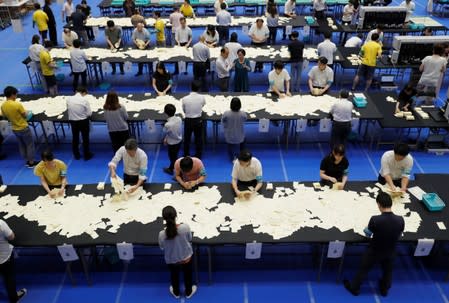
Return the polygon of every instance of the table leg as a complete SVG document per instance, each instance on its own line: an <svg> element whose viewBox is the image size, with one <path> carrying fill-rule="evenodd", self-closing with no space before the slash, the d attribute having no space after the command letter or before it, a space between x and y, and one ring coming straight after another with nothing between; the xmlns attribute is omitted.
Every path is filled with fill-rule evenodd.
<svg viewBox="0 0 449 303"><path fill-rule="evenodd" d="M340 259L338 271L336 281L337 285L340 281L340 278L342 273L344 260L344 250Z"/></svg>
<svg viewBox="0 0 449 303"><path fill-rule="evenodd" d="M89 286L92 286L92 283L90 279L89 274L88 265L85 257L83 252L82 252L80 248L76 248L77 252L80 259L80 260L83 270L84 273Z"/></svg>
<svg viewBox="0 0 449 303"><path fill-rule="evenodd" d="M68 275L71 281L72 286L76 286L76 282L73 277L71 269L71 264L72 262L70 261L66 263L66 272Z"/></svg>
<svg viewBox="0 0 449 303"><path fill-rule="evenodd" d="M320 244L321 248L321 255L319 264L319 268L318 272L317 281L320 282L321 274L322 269L324 261L324 253L326 246L326 244Z"/></svg>
<svg viewBox="0 0 449 303"><path fill-rule="evenodd" d="M211 247L209 246L207 246L208 262L208 282L210 286L212 283L212 258Z"/></svg>

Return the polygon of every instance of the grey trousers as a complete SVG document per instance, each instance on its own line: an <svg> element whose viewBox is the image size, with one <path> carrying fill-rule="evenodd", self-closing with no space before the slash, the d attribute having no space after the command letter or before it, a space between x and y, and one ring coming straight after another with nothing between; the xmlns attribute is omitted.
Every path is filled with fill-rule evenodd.
<svg viewBox="0 0 449 303"><path fill-rule="evenodd" d="M26 127L25 129L18 131L13 131L17 139L19 146L20 155L30 163L34 162L35 149L34 144L33 137L31 131L29 127Z"/></svg>

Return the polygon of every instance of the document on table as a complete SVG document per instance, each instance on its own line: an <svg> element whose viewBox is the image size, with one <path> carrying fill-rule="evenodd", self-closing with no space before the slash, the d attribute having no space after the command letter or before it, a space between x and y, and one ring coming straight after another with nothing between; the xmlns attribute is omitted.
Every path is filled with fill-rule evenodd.
<svg viewBox="0 0 449 303"><path fill-rule="evenodd" d="M409 193L410 193L416 198L421 201L424 194L427 194L418 186L413 186L415 187L408 188Z"/></svg>

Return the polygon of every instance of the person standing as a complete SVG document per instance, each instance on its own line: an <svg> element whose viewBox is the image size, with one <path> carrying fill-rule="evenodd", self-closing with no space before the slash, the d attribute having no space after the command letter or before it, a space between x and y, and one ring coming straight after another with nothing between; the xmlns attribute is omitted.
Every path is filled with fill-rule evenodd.
<svg viewBox="0 0 449 303"><path fill-rule="evenodd" d="M348 100L349 94L347 90L341 90L339 96L339 100L333 104L329 113L332 115L333 124L332 125L331 138L330 142L331 148L341 144L345 146L349 135L351 131L351 125L353 105L351 101Z"/></svg>
<svg viewBox="0 0 449 303"><path fill-rule="evenodd" d="M73 48L70 52L70 60L72 69L73 77L73 91L75 92L78 86L80 76L81 78L81 82L83 87L87 87L87 62L88 58L84 50L80 49L81 44L80 40L77 39L73 41Z"/></svg>
<svg viewBox="0 0 449 303"><path fill-rule="evenodd" d="M327 64L331 67L333 66L333 61L335 53L337 49L336 45L330 40L331 38L331 33L327 31L323 33L324 39L324 41L318 44L317 47L318 56L324 57L327 58L328 62Z"/></svg>
<svg viewBox="0 0 449 303"><path fill-rule="evenodd" d="M227 5L226 1L222 0L216 0L214 3L214 10L216 15L222 10L223 10L227 9L228 5ZM223 5L224 3L224 7Z"/></svg>
<svg viewBox="0 0 449 303"><path fill-rule="evenodd" d="M258 47L263 46L265 46L270 33L268 27L264 24L264 20L260 18L258 18L254 24L251 27L248 33L251 39L251 45ZM261 62L257 62L256 65L255 71L257 71L262 72L263 68L263 63Z"/></svg>
<svg viewBox="0 0 449 303"><path fill-rule="evenodd" d="M89 160L95 155L90 152L89 136L90 128L90 117L92 113L91 108L89 102L85 97L87 95L87 91L85 87L78 87L74 96L66 98L68 117L71 126L72 134L72 149L73 155L76 160L80 160L79 143L79 136L81 132L83 143L83 156L85 161Z"/></svg>
<svg viewBox="0 0 449 303"><path fill-rule="evenodd" d="M48 24L47 22L48 28L50 42L51 40L54 46L58 45L57 36L56 22L55 17L52 10L50 6L51 4L51 0L45 0L45 4L43 7L43 11L47 14L48 18Z"/></svg>
<svg viewBox="0 0 449 303"><path fill-rule="evenodd" d="M415 3L410 0L405 0L400 3L400 7L404 7L408 10L407 11L406 17L404 23L409 23L412 15L415 10Z"/></svg>
<svg viewBox="0 0 449 303"><path fill-rule="evenodd" d="M329 89L333 82L334 77L334 73L332 69L327 65L328 61L325 57L320 57L318 60L318 65L313 67L308 74L309 79L308 80L308 84L310 91L312 95L319 96L327 93Z"/></svg>
<svg viewBox="0 0 449 303"><path fill-rule="evenodd" d="M419 94L427 96L426 104L432 104L432 99L437 96L437 89L444 74L446 70L447 60L444 56L444 47L440 44L436 44L433 48L433 54L430 56L426 56L422 61L419 69L422 73L417 85L417 90Z"/></svg>
<svg viewBox="0 0 449 303"><path fill-rule="evenodd" d="M303 57L304 43L298 40L299 34L297 31L293 31L291 35L291 41L288 46L289 54L290 52L291 76L291 92L300 92L301 88L300 89L301 81L301 77L303 66Z"/></svg>
<svg viewBox="0 0 449 303"><path fill-rule="evenodd" d="M220 56L217 58L216 63L217 80L217 84L221 92L226 92L229 90L229 86L230 72L231 71L233 67L233 63L229 61L229 50L225 47L223 47L220 52Z"/></svg>
<svg viewBox="0 0 449 303"><path fill-rule="evenodd" d="M365 233L367 237L372 237L368 247L363 255L360 267L356 275L352 281L344 280L344 286L353 296L358 296L360 292L360 287L363 281L375 263L380 263L382 270L382 277L378 283L379 291L382 296L387 296L392 283L392 273L397 243L404 229L404 219L400 216L394 214L391 209L392 205L392 199L387 193L381 192L376 196L376 201L381 214L371 217L367 228L365 228Z"/></svg>
<svg viewBox="0 0 449 303"><path fill-rule="evenodd" d="M116 26L113 20L108 20L107 22L107 26L105 29L105 35L108 47L109 47L111 51L114 51L120 48L122 41L122 29L120 26ZM124 64L119 62L120 72L123 76L124 73ZM116 72L116 65L115 63L111 63L112 70L112 74L113 76Z"/></svg>
<svg viewBox="0 0 449 303"><path fill-rule="evenodd" d="M351 24L353 19L356 12L356 10L354 7L353 3L351 1L347 1L349 2L344 6L342 18L342 24L346 25L350 25Z"/></svg>
<svg viewBox="0 0 449 303"><path fill-rule="evenodd" d="M55 74L56 64L50 55L50 51L53 46L52 42L48 40L44 40L44 47L45 49L41 51L39 55L40 61L41 70L45 80L48 91L51 96L56 96L58 93L57 84Z"/></svg>
<svg viewBox="0 0 449 303"><path fill-rule="evenodd" d="M171 13L169 17L169 21L171 25L171 45L173 46L177 44L175 39L175 35L177 31L181 26L181 24L180 19L184 17L183 16L179 11L179 7L175 5L173 13Z"/></svg>
<svg viewBox="0 0 449 303"><path fill-rule="evenodd" d="M85 27L87 16L82 12L82 8L83 9L81 5L76 5L76 10L73 14L72 12L71 18L73 31L77 34L79 39L82 39L83 45L83 46L88 47L89 43L89 41L87 33Z"/></svg>
<svg viewBox="0 0 449 303"><path fill-rule="evenodd" d="M27 122L32 116L31 111L26 111L21 102L20 103L17 99L18 90L14 87L8 85L3 92L6 99L1 106L1 111L3 116L6 117L11 124L13 132L17 139L21 156L26 160L26 166L29 168L33 168L38 163L34 161L35 148L32 134Z"/></svg>
<svg viewBox="0 0 449 303"><path fill-rule="evenodd" d="M359 83L360 77L364 77L366 81L366 85L365 90L366 92L368 90L372 82L375 72L376 62L377 58L381 56L382 52L382 46L378 43L379 35L375 33L371 35L371 40L363 45L360 51L361 57L362 55L362 60L355 77L353 82L352 89L354 91Z"/></svg>
<svg viewBox="0 0 449 303"><path fill-rule="evenodd" d="M242 45L238 42L238 34L235 32L233 32L230 37L230 41L225 44L224 47L226 47L229 51L229 58L230 62L234 62L238 57L237 53L239 49L242 49Z"/></svg>
<svg viewBox="0 0 449 303"><path fill-rule="evenodd" d="M145 28L143 23L138 23L132 34L132 40L134 44L137 48L142 50L147 49L150 44L150 35L147 29ZM136 77L142 75L143 73L143 69L144 63L139 62L138 65L138 71L135 75Z"/></svg>
<svg viewBox="0 0 449 303"><path fill-rule="evenodd" d="M197 43L193 46L192 50L193 56L193 75L195 81L200 81L202 87L201 91L206 92L208 91L208 85L206 77L206 72L209 64L210 54L210 49L206 44L205 39L206 39L204 35L202 35Z"/></svg>
<svg viewBox="0 0 449 303"><path fill-rule="evenodd" d="M234 161L232 172L232 187L237 197L242 198L246 197L241 191L243 188L246 189L249 187L254 187L253 192L258 192L262 188L263 182L263 178L262 167L261 163L257 158L253 157L252 153L248 150L242 150L239 155L236 161Z"/></svg>
<svg viewBox="0 0 449 303"><path fill-rule="evenodd" d="M191 18L195 19L196 18L194 10L190 3L190 0L184 0L184 1L180 8L180 12L182 13L185 18Z"/></svg>
<svg viewBox="0 0 449 303"><path fill-rule="evenodd" d="M119 97L115 91L109 91L106 97L105 103L103 106L105 119L107 124L109 135L114 153L118 151L118 149L124 145L126 141L130 138L128 122L128 114L126 110L125 106L119 103Z"/></svg>
<svg viewBox="0 0 449 303"><path fill-rule="evenodd" d="M313 6L314 16L319 20L325 19L325 17L326 5L325 0L313 0Z"/></svg>
<svg viewBox="0 0 449 303"><path fill-rule="evenodd" d="M62 161L55 158L51 150L46 150L41 153L41 160L34 169L34 174L40 178L40 182L43 187L47 193L51 198L55 198L58 196L63 196L67 182L67 165ZM53 189L58 190L54 193Z"/></svg>
<svg viewBox="0 0 449 303"><path fill-rule="evenodd" d="M221 122L223 126L225 140L227 144L228 155L230 160L233 161L244 148L245 134L244 125L247 119L247 113L241 110L242 105L240 99L237 97L233 97L230 103L230 110L225 111L221 119ZM240 152L236 152L237 149Z"/></svg>
<svg viewBox="0 0 449 303"><path fill-rule="evenodd" d="M20 301L27 293L27 289L23 288L18 291L16 289L15 267L14 263L13 246L9 242L15 240L15 235L8 225L5 221L0 219L0 272L3 277L4 282L8 297L9 303L15 303Z"/></svg>
<svg viewBox="0 0 449 303"><path fill-rule="evenodd" d="M288 18L292 18L292 19L296 18L296 0L288 0L285 2L284 9L284 16ZM286 28L284 25L283 30L283 40L287 39L286 38ZM268 8L274 7L277 9L276 5L271 5L268 7L267 5L267 11L269 11Z"/></svg>
<svg viewBox="0 0 449 303"><path fill-rule="evenodd" d="M69 23L71 20L71 16L74 11L75 13L75 8L73 2L73 0L66 0L66 1L63 6L62 11L62 17L61 19L66 21L66 23Z"/></svg>
<svg viewBox="0 0 449 303"><path fill-rule="evenodd" d="M186 156L176 160L174 167L174 175L176 179L183 188L188 190L195 189L200 184L204 182L207 176L205 168L201 160L195 157Z"/></svg>
<svg viewBox="0 0 449 303"><path fill-rule="evenodd" d="M349 162L345 156L345 146L341 144L333 146L330 154L323 158L320 164L320 182L323 186L326 185L332 188L335 184L340 191L344 188L346 183L348 179L348 174Z"/></svg>
<svg viewBox="0 0 449 303"><path fill-rule="evenodd" d="M276 6L270 6L267 11L267 15L266 16L267 20L267 24L269 31L269 36L267 40L268 44L274 46L276 43L277 32L279 24L279 16L278 11Z"/></svg>
<svg viewBox="0 0 449 303"><path fill-rule="evenodd" d="M46 49L44 47L40 42L41 37L38 35L33 35L31 43L32 43L29 48L29 56L31 60L30 66L32 64L33 64L38 75L42 85L44 91L48 91L45 79L42 73L42 69L40 63L40 52Z"/></svg>
<svg viewBox="0 0 449 303"><path fill-rule="evenodd" d="M378 37L377 42L382 46L384 34L383 31L383 25L379 24L376 28L368 32L365 42L365 44L370 41L372 40L372 38L373 34L377 33L378 35Z"/></svg>
<svg viewBox="0 0 449 303"><path fill-rule="evenodd" d="M237 54L238 58L234 60L235 73L234 80L234 91L237 92L248 92L249 90L249 79L248 74L250 70L251 72L250 61L246 58L245 57L246 53L244 49L238 49Z"/></svg>
<svg viewBox="0 0 449 303"><path fill-rule="evenodd" d="M359 33L359 34L353 36L347 40L344 46L345 47L354 47L358 48L361 47L362 43L363 43L362 38L363 38L363 34Z"/></svg>
<svg viewBox="0 0 449 303"><path fill-rule="evenodd" d="M386 152L382 155L381 160L381 168L379 172L378 181L380 183L383 185L387 184L391 191L395 191L396 187L400 187L400 190L405 193L407 189L411 173L413 166L413 157L409 153L409 146L404 143L398 143L394 145L394 149Z"/></svg>
<svg viewBox="0 0 449 303"><path fill-rule="evenodd" d="M145 27L146 26L147 26L145 18L141 15L139 9L135 9L133 14L130 19L131 23L134 28L136 27L138 23L143 23Z"/></svg>
<svg viewBox="0 0 449 303"><path fill-rule="evenodd" d="M184 156L190 156L190 143L193 132L194 133L196 150L195 157L201 158L202 154L203 133L202 110L206 102L203 95L197 94L201 86L201 82L194 80L191 85L191 93L181 99L182 105L183 110L185 115L184 124Z"/></svg>
<svg viewBox="0 0 449 303"><path fill-rule="evenodd" d="M216 14L216 21L218 25L217 28L219 39L219 45L223 45L229 41L229 26L230 26L232 22L232 18L231 14L227 11L227 5L224 1L220 0L218 0L219 4L221 1L221 8Z"/></svg>
<svg viewBox="0 0 449 303"><path fill-rule="evenodd" d="M159 233L158 241L161 249L164 250L164 255L165 261L169 268L171 284L169 288L171 295L177 299L180 298L180 290L179 275L182 270L184 277L185 294L188 299L192 297L197 292L197 286L192 283L192 259L193 251L191 242L192 240L192 234L188 225L183 223L177 224L176 222L177 214L175 209L171 206L165 206L162 211L162 216L165 222L165 229Z"/></svg>
<svg viewBox="0 0 449 303"><path fill-rule="evenodd" d="M86 16L87 19L91 17L91 7L88 5L86 0L82 0L80 6L81 4L81 9L82 13ZM85 26L85 28L89 41L95 41L95 36L92 27Z"/></svg>
<svg viewBox="0 0 449 303"><path fill-rule="evenodd" d="M131 17L136 9L136 6L133 0L125 0L123 3L123 9L126 17Z"/></svg>
<svg viewBox="0 0 449 303"><path fill-rule="evenodd" d="M155 26L156 36L156 46L160 47L164 47L166 46L165 27L165 22L161 17L161 16L160 12L156 11L157 12L154 12L155 23L154 28Z"/></svg>
<svg viewBox="0 0 449 303"><path fill-rule="evenodd" d="M178 154L181 146L182 138L182 119L175 115L176 111L176 107L172 104L166 104L164 108L164 113L168 116L166 123L164 124L163 131L165 136L163 141L164 145L167 145L168 151L168 157L170 162L169 166L164 168L163 171L168 174L173 175L174 171L174 167L175 163L178 158Z"/></svg>
<svg viewBox="0 0 449 303"><path fill-rule="evenodd" d="M42 38L42 42L43 42L47 39L48 29L48 25L49 19L46 13L42 10L40 4L35 2L34 7L35 11L32 18L33 20L33 29L35 24L36 24L39 32Z"/></svg>
<svg viewBox="0 0 449 303"><path fill-rule="evenodd" d="M281 60L274 61L274 69L268 73L269 87L269 92L273 93L280 98L284 98L287 96L291 96L290 89L290 76L287 71L284 67L284 65Z"/></svg>
<svg viewBox="0 0 449 303"><path fill-rule="evenodd" d="M117 178L116 172L117 166L120 161L123 160L123 181L125 185L131 185L132 187L128 189L128 193L132 193L142 186L147 178L146 175L147 170L148 160L147 154L143 150L139 148L137 142L134 138L130 138L125 142L124 146L120 147L115 154L113 158L108 165L110 172L111 178Z"/></svg>
<svg viewBox="0 0 449 303"><path fill-rule="evenodd" d="M172 82L171 75L166 69L164 63L160 61L160 62L157 63L156 67L156 71L153 73L152 78L152 85L154 89L158 96L164 96L171 93Z"/></svg>

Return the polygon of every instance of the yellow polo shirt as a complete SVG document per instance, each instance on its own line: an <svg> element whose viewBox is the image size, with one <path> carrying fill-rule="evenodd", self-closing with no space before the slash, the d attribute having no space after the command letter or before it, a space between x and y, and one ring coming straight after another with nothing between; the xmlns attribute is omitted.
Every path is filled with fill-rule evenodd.
<svg viewBox="0 0 449 303"><path fill-rule="evenodd" d="M43 31L48 30L48 22L49 20L47 14L42 10L36 10L33 14L33 20L37 25L39 31Z"/></svg>
<svg viewBox="0 0 449 303"><path fill-rule="evenodd" d="M155 28L157 32L156 36L156 40L160 42L161 41L165 41L165 23L162 19L158 19L155 23Z"/></svg>
<svg viewBox="0 0 449 303"><path fill-rule="evenodd" d="M188 18L192 18L193 16L194 10L193 12L193 7L190 5L183 5L180 7L180 11L184 16L184 17Z"/></svg>
<svg viewBox="0 0 449 303"><path fill-rule="evenodd" d="M28 123L26 119L23 116L26 112L23 106L19 101L7 100L2 104L1 108L2 114L9 120L12 125L12 129L15 131L20 131L28 127Z"/></svg>
<svg viewBox="0 0 449 303"><path fill-rule="evenodd" d="M62 183L62 178L66 176L67 172L67 168L66 164L62 161L57 159L54 159L55 166L53 168L49 168L46 166L44 161L40 161L36 167L34 169L34 174L39 177L44 177L48 185L57 186L61 185Z"/></svg>
<svg viewBox="0 0 449 303"><path fill-rule="evenodd" d="M54 75L54 68L49 65L52 60L50 53L46 50L44 50L40 52L40 62L43 76L50 76Z"/></svg>
<svg viewBox="0 0 449 303"><path fill-rule="evenodd" d="M381 55L382 51L382 49L381 45L377 42L373 41L369 41L363 45L361 49L362 57L362 64L373 67L377 66L376 65L376 61L377 57Z"/></svg>

